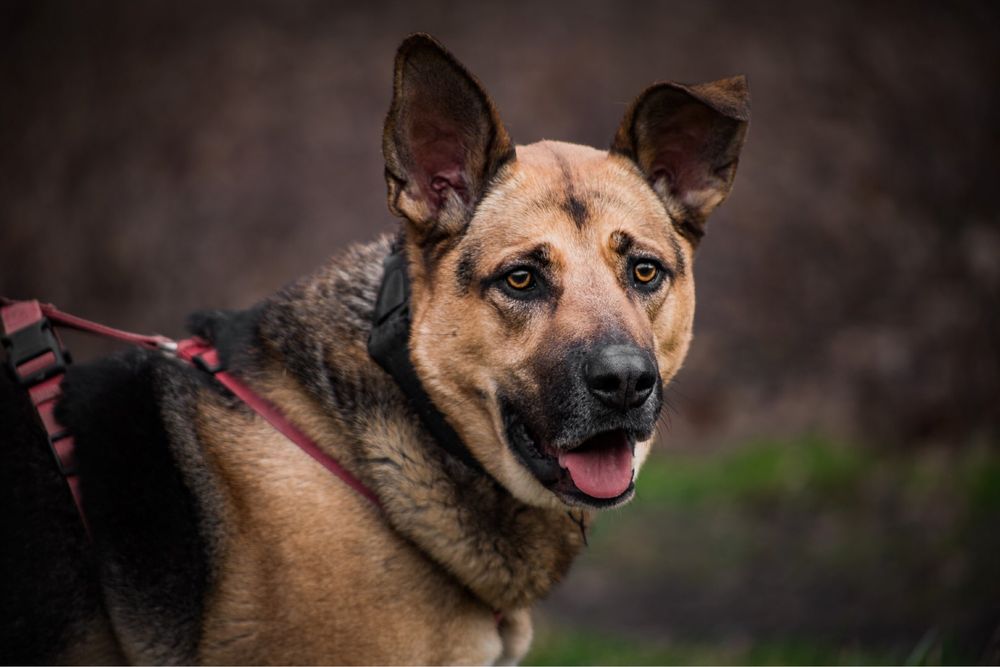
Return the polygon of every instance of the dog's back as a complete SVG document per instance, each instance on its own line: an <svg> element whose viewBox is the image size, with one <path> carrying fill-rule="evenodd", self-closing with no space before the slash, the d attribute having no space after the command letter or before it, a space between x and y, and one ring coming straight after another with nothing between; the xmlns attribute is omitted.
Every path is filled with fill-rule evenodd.
<svg viewBox="0 0 1000 667"><path fill-rule="evenodd" d="M161 387L168 376L183 376L186 370L157 354L134 350L93 363L71 367L63 383L64 396L56 414L75 436L87 517L98 540L91 544L25 393L5 372L0 383L0 407L6 440L0 456L0 494L4 494L3 556L4 595L0 596L1 657L5 663L86 662L122 659L108 627L107 607L142 600L145 614L127 610L136 625L158 628L158 637L169 636L170 656L194 659L208 571L196 500L180 474L162 418Z"/></svg>

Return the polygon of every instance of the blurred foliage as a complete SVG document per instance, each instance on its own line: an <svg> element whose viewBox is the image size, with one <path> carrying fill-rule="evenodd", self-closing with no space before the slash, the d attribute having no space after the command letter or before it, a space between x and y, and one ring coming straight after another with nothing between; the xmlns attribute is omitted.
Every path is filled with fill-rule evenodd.
<svg viewBox="0 0 1000 667"><path fill-rule="evenodd" d="M975 658L954 649L935 632L928 632L910 651L874 650L852 647L838 647L817 642L799 641L725 641L708 643L676 642L661 644L631 641L623 637L589 633L544 625L537 630L536 639L531 652L523 664L529 665L911 665L965 664L976 662Z"/></svg>
<svg viewBox="0 0 1000 667"><path fill-rule="evenodd" d="M652 456L642 470L637 485L637 494L632 506L682 508L707 504L787 502L798 506L831 505L846 509L853 503L864 503L866 496L859 491L890 481L903 500L914 503L932 502L942 493L960 499L964 511L971 515L1000 511L1000 451L985 444L956 451L942 450L935 447L899 452L877 453L861 446L838 443L816 435L787 440L755 440L716 455L707 455L689 451Z"/></svg>
<svg viewBox="0 0 1000 667"><path fill-rule="evenodd" d="M887 665L904 663L900 655L890 652L868 652L852 649L842 649L803 642L762 642L751 644L745 642L683 643L656 644L631 641L624 638L544 626L539 629L531 652L523 664L530 665L810 665Z"/></svg>
<svg viewBox="0 0 1000 667"><path fill-rule="evenodd" d="M752 442L723 456L709 457L688 453L669 457L652 457L642 471L637 484L636 504L686 507L708 503L760 502L796 496L801 502L811 502L845 494L855 490L865 475L863 454L854 448L837 446L815 437L792 443L767 441Z"/></svg>
<svg viewBox="0 0 1000 667"><path fill-rule="evenodd" d="M542 613L538 642L528 662L578 664L810 664L976 662L997 658L1000 590L1000 455L993 447L929 448L904 452L852 445L813 436L780 441L759 440L709 453L675 452L651 456L639 477L635 502L596 521L587 552Z"/></svg>

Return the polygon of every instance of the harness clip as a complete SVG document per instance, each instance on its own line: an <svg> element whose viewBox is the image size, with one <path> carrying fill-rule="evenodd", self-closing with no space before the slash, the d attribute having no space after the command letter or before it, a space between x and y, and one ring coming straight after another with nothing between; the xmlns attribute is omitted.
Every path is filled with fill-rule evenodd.
<svg viewBox="0 0 1000 667"><path fill-rule="evenodd" d="M22 386L29 387L65 371L71 360L56 335L49 320L43 318L2 337L2 341L8 357L7 363Z"/></svg>

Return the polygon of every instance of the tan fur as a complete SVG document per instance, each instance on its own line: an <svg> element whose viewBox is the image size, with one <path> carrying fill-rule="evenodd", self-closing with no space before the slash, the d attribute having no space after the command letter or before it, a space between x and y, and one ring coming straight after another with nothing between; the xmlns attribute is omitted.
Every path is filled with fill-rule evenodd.
<svg viewBox="0 0 1000 667"><path fill-rule="evenodd" d="M346 662L398 663L408 661L482 663L519 660L531 639L530 621L524 608L551 587L583 542L578 521L589 521L589 513L576 510L576 519L513 458L502 439L497 415L476 398L478 392L492 392L494 368L515 368L554 338L585 335L604 318L624 327L640 342L655 345L664 382L678 370L687 348L695 302L690 270L656 300L643 306L628 298L615 276L620 269L609 246L611 233L623 231L667 257L674 251L669 239L671 227L661 203L624 159L585 147L545 142L519 149L516 165L481 207L467 233L491 260L500 263L505 254L541 240L551 243L564 281L565 304L541 327L529 327L510 336L477 295L461 295L452 283L456 252L443 256L434 275L414 283L413 357L435 401L446 411L464 416L455 425L487 470L523 501L538 509L525 512L516 533L535 532L533 552L521 571L511 572L507 555L462 548L462 522L454 520L463 505L429 460L410 423L373 424L363 448L355 449L337 437L342 427L277 366L255 385L298 426L380 492L386 507L386 516L304 454L260 418L205 392L197 426L224 497L225 541L220 557L220 575L208 607L201 653L203 662L309 662L334 654ZM594 204L584 236L554 202L565 196L561 162L572 165L574 186ZM423 535L419 524L393 521L395 511L415 504L436 505ZM392 474L366 466L364 459L385 457L400 462ZM637 444L636 468L648 454L649 441ZM503 609L508 617L498 633L492 610ZM563 533L566 547L553 546L552 533ZM690 266L690 245L684 240L680 245ZM537 592L529 599L520 595L525 586Z"/></svg>
<svg viewBox="0 0 1000 667"><path fill-rule="evenodd" d="M498 397L515 393L524 403L540 405L560 391L559 382L581 379L583 365L564 361L567 342L581 349L623 340L653 356L663 387L677 374L690 345L695 304L692 254L706 216L728 193L746 128L745 81L734 79L692 87L665 83L647 90L630 106L609 152L550 140L514 149L492 102L472 76L436 42L419 34L405 41L397 56L393 100L383 137L390 209L404 218L411 297L410 357L424 388L487 474L482 474L446 456L410 408L406 396L369 356L365 345L386 243L352 249L344 258L265 303L246 370L245 381L372 490L382 503L378 508L322 467L241 402L204 386L198 393L193 424L168 424L174 433L193 428L197 450L179 456L186 479L195 479L209 516L213 570L196 657L203 663L511 664L524 658L532 637L530 608L561 580L585 543L594 503L574 502L544 486L511 449ZM530 306L497 290L498 279L517 256L543 251L554 297ZM147 628L132 628L112 600L111 614L129 661L170 660L147 647ZM656 290L643 292L629 279L630 261L641 255L672 269ZM647 407L647 425L628 433L648 435L660 404L646 395L631 408ZM650 450L653 436L635 444L633 475L637 474ZM570 445L606 435L608 414L598 412L601 422ZM562 376L544 371L546 361L559 367ZM349 324L331 320L330 313L353 319ZM611 502L626 502L632 486ZM624 414L625 401L609 407Z"/></svg>
<svg viewBox="0 0 1000 667"><path fill-rule="evenodd" d="M208 447L213 468L225 491L226 537L220 560L220 576L207 611L200 657L205 664L317 663L332 655L342 664L406 664L414 662L474 664L517 662L526 651L531 632L525 611L512 609L497 629L493 611L392 529L375 507L321 467L259 417L218 404L219 398L206 394L198 427ZM330 428L329 419L293 383L279 380L259 387L270 399L287 408L288 416L320 445L344 458L345 449ZM388 424L382 444L403 445L412 434Z"/></svg>
<svg viewBox="0 0 1000 667"><path fill-rule="evenodd" d="M654 146L628 144L635 133L656 133L659 109L646 112L646 94L629 110L612 152L548 141L517 148L514 156L495 107L471 76L439 46L411 38L397 56L394 102L386 124L385 145L390 209L408 219L412 320L409 352L425 389L485 469L514 499L485 480L456 481L412 422L372 414L364 433L354 442L339 437L346 427L285 373L279 360L256 384L289 418L375 490L384 505L382 513L326 472L256 417L207 401L200 413L200 431L225 492L226 538L220 557L221 573L209 607L200 657L207 662L310 662L335 654L341 662L516 662L526 654L532 633L528 608L561 578L583 543L591 511L569 508L521 465L507 445L495 395L505 386L540 397L552 387L532 366L555 341L588 340L612 329L655 354L662 383L668 383L681 366L690 342L694 310L693 243L708 212L728 194L734 161L722 182L681 174L701 188L676 193L677 182L651 172L660 159ZM560 293L559 306L542 318L517 313L478 283L512 257L542 244L546 247ZM445 125L480 119L462 128L466 162L440 168L448 185L441 192L432 188L437 150L426 115L444 93L466 98L464 111L443 111ZM663 259L677 269L668 286L640 299L621 281L626 260L617 245L626 236L635 249ZM330 368L351 368L367 354L359 341L342 342L319 333ZM303 308L319 302L327 281L322 277L303 291ZM711 84L691 91L713 102L730 99ZM636 474L649 452L652 438L635 445ZM486 515L506 518L483 534L478 526ZM428 75L435 67L452 71L450 78ZM693 112L713 122L712 112L698 109ZM497 610L505 615L499 628L493 621ZM460 266L474 250L474 266Z"/></svg>
<svg viewBox="0 0 1000 667"><path fill-rule="evenodd" d="M547 389L527 373L528 361L551 341L574 337L585 339L590 332L608 324L621 326L643 345L655 346L662 380L666 384L680 368L690 343L694 308L694 280L690 269L644 306L629 298L620 281L621 267L610 246L612 234L622 230L661 256L670 257L675 251L670 237L674 237L688 267L693 263L691 243L677 235L662 204L633 165L621 157L583 146L548 141L517 148L517 160L506 167L496 186L478 208L475 220L466 232L466 243L475 243L496 267L509 257L544 241L553 247L565 294L554 316L521 331L508 331L478 294L461 294L452 280L459 254L457 248L440 260L433 275L414 282L413 358L435 402L463 414L457 428L489 471L525 502L557 508L561 503L535 480L502 444L503 438L495 405L476 400L477 396L495 394L496 369L525 369L520 386L534 386L538 393ZM566 198L566 165L573 187L589 206L589 220L582 234L559 204ZM636 459L640 465L648 453L651 440L637 444Z"/></svg>

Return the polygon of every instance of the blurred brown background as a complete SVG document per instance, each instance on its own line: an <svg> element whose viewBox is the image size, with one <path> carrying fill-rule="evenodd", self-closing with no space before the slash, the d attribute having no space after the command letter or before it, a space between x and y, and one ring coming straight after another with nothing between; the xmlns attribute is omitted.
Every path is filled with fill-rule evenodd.
<svg viewBox="0 0 1000 667"><path fill-rule="evenodd" d="M55 2L31 0L0 4L0 294L51 301L72 312L129 329L179 335L185 314L204 307L244 307L318 265L339 248L395 228L384 201L379 131L389 101L393 50L407 33L419 30L434 33L485 83L519 144L548 137L606 147L628 101L651 81L699 82L745 72L754 96L750 135L732 196L713 218L698 257L699 307L693 351L671 394L672 424L660 452L661 465L694 452L730 452L749 442L817 436L850 445L863 469L993 470L1000 428L1000 227L995 200L1000 104L998 13L993 3L573 2ZM778 599L745 582L772 566L774 582L787 581L779 562L803 527L794 521L782 535L757 535L765 561L730 567L743 584L676 587L690 573L670 570L671 553L658 554L643 599L614 583L619 559L585 561L565 597L553 599L545 616L664 642L675 636L751 643L762 636L820 637L835 646L894 646L893 658L948 656L943 637L954 637L964 659L977 659L1000 639L1000 588L987 537L997 526L996 476L985 476L985 499L968 509L974 538L915 564L894 592L841 599L842 590L819 564ZM684 540L687 513L666 502L635 537L665 531L688 548L729 548ZM837 571L864 571L874 586L895 567L881 559L927 546L894 541L868 560L839 563ZM908 523L914 535L947 529L959 521L934 494L925 498L929 513ZM897 499L874 535L908 522L891 473L858 484ZM737 501L735 526L775 527L773 509L747 519ZM963 583L939 596L919 588L948 575ZM816 515L787 493L800 523L813 527ZM75 341L78 358L100 347ZM690 602L707 588L716 597Z"/></svg>

